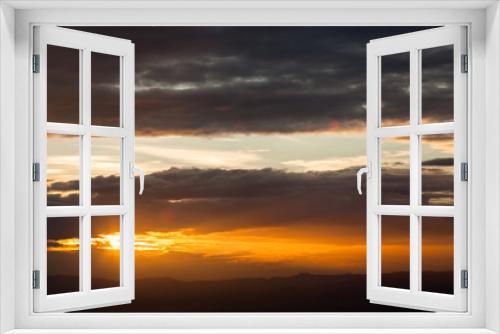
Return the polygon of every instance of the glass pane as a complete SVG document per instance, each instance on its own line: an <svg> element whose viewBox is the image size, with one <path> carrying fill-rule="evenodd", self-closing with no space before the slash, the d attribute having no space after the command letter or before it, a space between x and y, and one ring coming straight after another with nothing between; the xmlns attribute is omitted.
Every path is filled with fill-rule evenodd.
<svg viewBox="0 0 500 334"><path fill-rule="evenodd" d="M80 137L73 135L59 135L49 134L47 137L47 206L74 205L80 205L79 195L80 161Z"/></svg>
<svg viewBox="0 0 500 334"><path fill-rule="evenodd" d="M92 53L91 68L91 79L92 83L91 92L92 124L96 125L120 127L120 57L97 53Z"/></svg>
<svg viewBox="0 0 500 334"><path fill-rule="evenodd" d="M116 205L120 204L120 190L121 148L121 138L92 137L92 179L91 183L92 195L92 205Z"/></svg>
<svg viewBox="0 0 500 334"><path fill-rule="evenodd" d="M453 70L454 64L453 45L452 45L421 50L422 72L422 123L442 122L453 121L453 112L454 74Z"/></svg>
<svg viewBox="0 0 500 334"><path fill-rule="evenodd" d="M49 45L47 45L47 122L71 123L78 124L80 120L79 97L79 75L80 63L79 56L80 50Z"/></svg>
<svg viewBox="0 0 500 334"><path fill-rule="evenodd" d="M93 216L91 220L91 240L92 245L91 254L91 271L92 275L91 284L91 289L99 289L103 288L116 287L120 286L120 216Z"/></svg>
<svg viewBox="0 0 500 334"><path fill-rule="evenodd" d="M453 294L454 285L453 276L453 253L454 249L453 238L454 229L453 228L453 218L449 217L421 217L422 227L422 290L425 291L449 294Z"/></svg>
<svg viewBox="0 0 500 334"><path fill-rule="evenodd" d="M409 148L409 137L395 137L393 138L384 138L380 139L381 162L381 204L386 205L409 205L410 201L410 174L409 169L410 165Z"/></svg>
<svg viewBox="0 0 500 334"><path fill-rule="evenodd" d="M381 285L387 287L392 287L396 288L409 289L410 285L409 267L410 255L410 221L408 216L384 216L379 219L381 219L381 233L382 237L381 264L382 268L381 273Z"/></svg>
<svg viewBox="0 0 500 334"><path fill-rule="evenodd" d="M410 54L408 52L398 54L382 56L381 61L381 126L408 125L409 123L410 98L409 94L410 80L409 76L410 64Z"/></svg>
<svg viewBox="0 0 500 334"><path fill-rule="evenodd" d="M452 134L444 134L440 135L427 135L421 136L422 172L421 180L422 190L422 199L421 201L423 205L448 205L452 206L454 203L454 142Z"/></svg>
<svg viewBox="0 0 500 334"><path fill-rule="evenodd" d="M47 218L47 294L53 294L73 292L79 291L79 231L80 221L78 217L66 217L62 218Z"/></svg>

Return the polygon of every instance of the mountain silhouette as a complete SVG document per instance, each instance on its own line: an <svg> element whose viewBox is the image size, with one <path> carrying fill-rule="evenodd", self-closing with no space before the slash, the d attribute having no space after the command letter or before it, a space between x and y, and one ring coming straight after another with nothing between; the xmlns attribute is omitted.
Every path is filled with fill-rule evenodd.
<svg viewBox="0 0 500 334"><path fill-rule="evenodd" d="M132 303L97 309L83 312L392 312L409 311L405 309L373 304L366 299L366 275L355 274L325 275L302 273L288 277L258 278L249 278L218 280L182 281L168 277L137 279L135 299ZM428 291L451 293L450 281L453 277L452 272L424 272L423 276L424 288ZM50 285L55 286L62 291L68 291L65 285L74 283L75 278L71 276L49 276ZM408 279L408 272L386 273L383 277L384 282L396 283ZM116 282L98 279L99 286L117 286Z"/></svg>

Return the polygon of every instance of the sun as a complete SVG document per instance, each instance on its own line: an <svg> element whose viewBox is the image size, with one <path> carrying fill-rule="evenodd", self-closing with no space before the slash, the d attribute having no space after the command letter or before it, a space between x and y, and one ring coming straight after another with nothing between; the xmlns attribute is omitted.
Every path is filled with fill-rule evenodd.
<svg viewBox="0 0 500 334"><path fill-rule="evenodd" d="M99 249L112 250L120 250L120 235L119 231L114 233L108 234L100 234L96 237L92 238L92 242L93 246Z"/></svg>
<svg viewBox="0 0 500 334"><path fill-rule="evenodd" d="M108 241L111 249L115 250L119 250L120 248L120 235L108 235Z"/></svg>

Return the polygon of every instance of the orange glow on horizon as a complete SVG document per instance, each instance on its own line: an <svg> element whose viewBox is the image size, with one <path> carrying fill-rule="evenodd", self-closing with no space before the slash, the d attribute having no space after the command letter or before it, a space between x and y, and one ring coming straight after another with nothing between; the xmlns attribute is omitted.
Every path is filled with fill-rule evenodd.
<svg viewBox="0 0 500 334"><path fill-rule="evenodd" d="M356 272L364 265L366 248L363 240L350 240L346 242L345 237L340 236L336 243L335 236L329 241L319 236L315 237L310 235L303 237L283 233L279 228L255 228L251 229L196 234L192 229L179 230L170 232L148 231L136 234L135 239L135 250L147 258L180 254L188 254L200 256L204 258L221 258L230 263L242 263L246 262L261 263L279 263L293 265L303 265L320 270L333 270L347 272ZM407 250L397 240L393 240L390 245L384 246L384 255L387 261L387 270L392 271L402 270L407 261L402 258ZM92 238L93 249L112 251L118 251L120 247L120 236L118 232L108 234L101 234L96 238ZM51 246L47 249L52 252L67 252L78 251L79 240L75 238L68 239L50 240ZM440 263L445 263L450 253L449 247L435 240L433 244L426 247L426 254L442 254L443 256L434 257L435 267L439 267Z"/></svg>
<svg viewBox="0 0 500 334"><path fill-rule="evenodd" d="M101 234L96 238L92 238L91 243L94 249L120 251L120 232L108 234ZM68 238L64 239L49 239L48 242L49 245L47 249L50 252L67 252L78 251L80 242L78 238Z"/></svg>

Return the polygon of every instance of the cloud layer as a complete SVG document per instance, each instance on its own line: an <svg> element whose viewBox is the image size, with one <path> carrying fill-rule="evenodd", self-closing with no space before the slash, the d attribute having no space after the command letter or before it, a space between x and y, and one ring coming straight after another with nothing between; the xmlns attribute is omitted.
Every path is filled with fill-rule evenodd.
<svg viewBox="0 0 500 334"><path fill-rule="evenodd" d="M414 27L152 27L94 27L77 29L130 39L136 44L136 116L136 126L139 135L183 134L206 135L237 133L286 133L337 130L350 131L364 127L365 118L365 45L372 39L418 30ZM97 124L111 124L118 114L110 104L112 92L117 80L105 71L94 73L99 90L92 95L103 102L93 102L97 109L92 118ZM409 74L398 61L388 71L390 80L385 82L392 96L402 96L408 88L401 84ZM394 103L387 105L387 115L392 119L404 118L408 111L397 98ZM439 82L444 80L441 63L446 64L446 59L432 63L437 67L430 70L433 78ZM431 102L426 104L426 112L439 115ZM64 117L66 110L54 106L54 112ZM425 96L432 102L434 89ZM435 91L443 95L443 89ZM96 63L107 61L96 59Z"/></svg>
<svg viewBox="0 0 500 334"><path fill-rule="evenodd" d="M365 205L363 196L357 194L354 186L357 166L337 171L309 172L299 173L273 169L246 170L238 169L229 170L219 169L186 169L174 168L147 175L144 194L136 199L136 207L139 231L169 231L181 229L190 229L208 231L233 230L241 228L265 226L269 227L303 223L335 225L350 228L350 222L364 222ZM436 200L445 200L454 187L445 176L448 172L438 167L425 174L427 197ZM403 170L394 168L388 170L384 179L388 186L385 199L389 205L399 201L408 188L407 177ZM93 194L96 203L105 202L116 192L117 176L94 178ZM73 182L52 184L49 190L49 200L55 203L64 203L64 199L59 190L72 190Z"/></svg>

